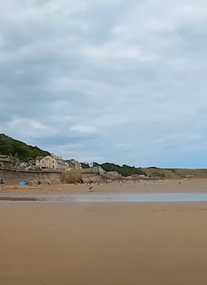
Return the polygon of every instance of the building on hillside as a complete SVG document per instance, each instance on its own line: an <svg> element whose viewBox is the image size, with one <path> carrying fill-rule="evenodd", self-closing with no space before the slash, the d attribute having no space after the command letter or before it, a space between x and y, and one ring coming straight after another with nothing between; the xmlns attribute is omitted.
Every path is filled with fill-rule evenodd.
<svg viewBox="0 0 207 285"><path fill-rule="evenodd" d="M68 163L70 169L75 169L79 170L82 169L81 163L80 163L77 161L73 159L71 160L69 160Z"/></svg>
<svg viewBox="0 0 207 285"><path fill-rule="evenodd" d="M13 158L12 160L9 156L5 155L0 155L0 167L11 168L14 164Z"/></svg>
<svg viewBox="0 0 207 285"><path fill-rule="evenodd" d="M51 156L47 155L49 156L37 156L36 159L36 167L38 167L42 169L50 169L63 170L68 168L69 167L67 162L65 162L62 158L55 156Z"/></svg>

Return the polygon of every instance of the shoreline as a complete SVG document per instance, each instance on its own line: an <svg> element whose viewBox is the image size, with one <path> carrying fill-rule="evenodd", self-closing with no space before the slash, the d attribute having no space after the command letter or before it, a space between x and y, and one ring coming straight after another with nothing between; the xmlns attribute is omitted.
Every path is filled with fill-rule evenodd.
<svg viewBox="0 0 207 285"><path fill-rule="evenodd" d="M78 204L89 203L93 204L96 203L100 204L101 203L126 203L130 204L137 203L137 204L144 203L186 203L203 202L207 202L207 192L195 193L196 192L163 193L110 193L97 192L91 193L78 193L74 194L68 193L49 194L37 193L22 193L6 192L4 193L0 193L0 202L36 202L43 203L41 202L60 203Z"/></svg>

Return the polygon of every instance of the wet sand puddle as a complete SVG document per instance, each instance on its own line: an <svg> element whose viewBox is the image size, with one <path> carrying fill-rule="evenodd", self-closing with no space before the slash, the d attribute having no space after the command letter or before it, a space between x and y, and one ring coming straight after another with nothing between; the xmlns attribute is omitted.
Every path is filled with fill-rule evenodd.
<svg viewBox="0 0 207 285"><path fill-rule="evenodd" d="M56 202L79 203L131 203L154 202L196 202L207 201L207 193L138 193L129 193L125 194L119 193L100 193L78 194L37 194L23 195L11 193L0 193L0 202Z"/></svg>

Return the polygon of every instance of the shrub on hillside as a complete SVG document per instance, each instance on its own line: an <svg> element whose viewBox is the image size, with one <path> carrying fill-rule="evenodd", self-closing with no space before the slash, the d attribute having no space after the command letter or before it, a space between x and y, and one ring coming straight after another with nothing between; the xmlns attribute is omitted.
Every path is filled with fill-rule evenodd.
<svg viewBox="0 0 207 285"><path fill-rule="evenodd" d="M6 134L0 134L0 153L3 155L11 155L17 157L22 161L27 161L31 159L35 159L38 156L46 156L50 154L49 152L40 149L36 146L34 146L28 145L20 141L14 139L5 135Z"/></svg>
<svg viewBox="0 0 207 285"><path fill-rule="evenodd" d="M153 177L157 178L155 177L160 178L165 178L165 174L163 173L158 172L154 172L149 176Z"/></svg>

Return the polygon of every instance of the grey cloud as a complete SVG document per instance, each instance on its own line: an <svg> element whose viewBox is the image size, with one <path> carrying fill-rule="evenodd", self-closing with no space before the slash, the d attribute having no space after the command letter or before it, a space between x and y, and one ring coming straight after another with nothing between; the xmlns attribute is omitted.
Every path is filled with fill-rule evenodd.
<svg viewBox="0 0 207 285"><path fill-rule="evenodd" d="M116 1L68 1L64 0L32 1L13 0L0 4L0 100L0 131L32 144L36 144L63 156L81 159L108 161L138 165L156 165L175 163L182 167L181 153L187 157L194 153L206 152L206 121L205 108L207 101L205 92L207 71L206 66L206 28L207 24L206 1L200 0L197 4L192 1Z"/></svg>

